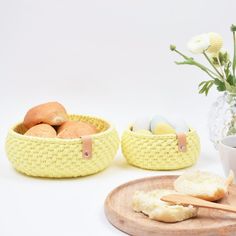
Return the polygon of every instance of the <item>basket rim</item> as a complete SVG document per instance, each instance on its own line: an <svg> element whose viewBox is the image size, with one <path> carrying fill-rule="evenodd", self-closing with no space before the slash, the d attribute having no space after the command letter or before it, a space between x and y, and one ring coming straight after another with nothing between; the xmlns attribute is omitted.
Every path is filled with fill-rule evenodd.
<svg viewBox="0 0 236 236"><path fill-rule="evenodd" d="M156 139L165 138L163 139L170 138L176 138L176 134L159 134L161 135L150 134L152 135L148 134L138 133L131 130L132 126L133 125L129 125L124 131L123 133L129 133L127 134L132 135L138 137L143 137L147 138L147 137L152 139ZM190 132L186 133L187 138L190 135L197 134L197 131L191 127L189 127L189 131Z"/></svg>
<svg viewBox="0 0 236 236"><path fill-rule="evenodd" d="M12 135L22 139L34 141L41 141L53 143L58 142L63 143L67 143L82 142L82 138L65 139L59 138L51 138L37 137L24 135L19 133L14 130L15 128L23 123L23 121L22 121L20 122L19 122L10 127L8 131L8 135ZM109 126L110 127L106 130L95 134L89 135L92 139L94 138L98 138L105 135L105 134L110 133L113 129L114 131L115 127L114 124L100 117L91 115L75 114L68 114L69 117L72 116L84 117L96 119L106 122Z"/></svg>

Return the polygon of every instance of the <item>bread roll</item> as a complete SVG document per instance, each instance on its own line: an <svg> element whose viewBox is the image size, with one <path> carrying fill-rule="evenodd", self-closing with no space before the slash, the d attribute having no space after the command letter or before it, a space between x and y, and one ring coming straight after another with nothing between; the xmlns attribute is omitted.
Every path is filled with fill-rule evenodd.
<svg viewBox="0 0 236 236"><path fill-rule="evenodd" d="M70 139L75 138L79 138L82 136L91 135L96 133L97 131L95 127L90 124L84 122L76 121L68 121L64 123L58 128L58 138L66 138Z"/></svg>
<svg viewBox="0 0 236 236"><path fill-rule="evenodd" d="M63 123L68 120L67 115L67 113L65 109L60 103L56 102L51 102L43 104L34 107L29 110L25 116L23 124L26 126L24 127L30 128L36 125L41 123L45 123L53 126L57 126L62 124Z"/></svg>
<svg viewBox="0 0 236 236"><path fill-rule="evenodd" d="M200 171L195 171L193 172L187 172L182 175L175 180L174 185L175 190L179 192L206 200L210 201L214 201L218 200L222 198L227 194L228 190L228 186L232 183L234 179L234 175L232 171L230 172L229 177L225 179L219 176L208 172Z"/></svg>
<svg viewBox="0 0 236 236"><path fill-rule="evenodd" d="M148 216L151 219L160 221L165 222L177 222L185 220L196 216L198 208L192 206L188 206L176 205L162 201L161 198L162 197L166 195L172 194L176 194L176 192L172 190L171 190L160 189L149 192L138 191L134 194L132 203L133 209L133 210L137 212L141 212Z"/></svg>
<svg viewBox="0 0 236 236"><path fill-rule="evenodd" d="M51 126L47 124L41 124L37 125L31 128L26 132L25 133L24 135L40 137L49 138L53 138L57 137L57 134L54 128Z"/></svg>

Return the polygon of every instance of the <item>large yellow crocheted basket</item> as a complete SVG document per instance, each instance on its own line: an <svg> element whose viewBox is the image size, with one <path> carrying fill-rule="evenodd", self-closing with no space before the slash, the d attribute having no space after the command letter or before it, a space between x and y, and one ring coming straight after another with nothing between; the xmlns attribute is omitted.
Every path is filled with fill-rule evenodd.
<svg viewBox="0 0 236 236"><path fill-rule="evenodd" d="M91 148L91 158L84 158L83 151L83 138L73 139L45 138L32 137L23 135L24 129L22 124L15 125L11 130L10 128L6 141L6 154L16 170L30 176L56 178L63 178L84 176L96 173L108 167L115 156L119 146L119 141L118 134L114 127L109 123L102 119L90 116L76 115L71 115L69 120L77 120L87 122L95 126L99 132L99 133L89 136Z"/></svg>
<svg viewBox="0 0 236 236"><path fill-rule="evenodd" d="M142 134L131 131L131 128L126 129L122 136L122 152L129 164L145 169L156 170L171 170L183 168L193 165L196 162L200 152L200 141L198 136L195 130L190 130L186 136L186 151L182 152L179 150L177 136L173 134L163 135L156 135Z"/></svg>

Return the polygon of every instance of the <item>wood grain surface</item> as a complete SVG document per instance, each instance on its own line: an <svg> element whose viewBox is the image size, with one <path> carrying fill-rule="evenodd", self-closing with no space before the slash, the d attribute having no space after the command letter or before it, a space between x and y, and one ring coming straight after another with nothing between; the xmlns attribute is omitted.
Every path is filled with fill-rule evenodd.
<svg viewBox="0 0 236 236"><path fill-rule="evenodd" d="M132 196L136 190L149 191L159 188L169 189L173 189L173 182L179 176L159 176L155 177L152 177L135 180L122 185L113 190L108 196L105 202L105 213L109 222L122 231L130 235L147 236L222 236L236 236L236 214L234 213L226 212L214 209L200 208L197 217L176 223L165 223L152 220L143 214L134 212L132 208ZM231 205L236 207L236 184L229 187L229 194L219 201L218 203Z"/></svg>

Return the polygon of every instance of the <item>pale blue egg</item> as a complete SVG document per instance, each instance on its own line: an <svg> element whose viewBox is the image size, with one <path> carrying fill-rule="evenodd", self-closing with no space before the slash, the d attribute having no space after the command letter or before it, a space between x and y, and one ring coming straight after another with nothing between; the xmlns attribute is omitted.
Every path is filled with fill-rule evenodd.
<svg viewBox="0 0 236 236"><path fill-rule="evenodd" d="M183 119L179 118L173 118L169 119L169 122L172 127L174 127L174 128L176 131L176 133L185 133L189 132L189 128L185 121Z"/></svg>

